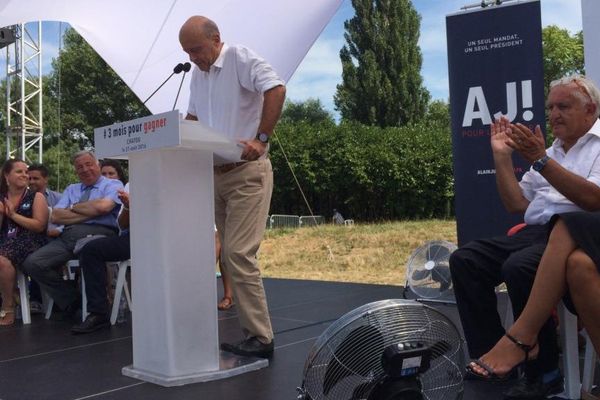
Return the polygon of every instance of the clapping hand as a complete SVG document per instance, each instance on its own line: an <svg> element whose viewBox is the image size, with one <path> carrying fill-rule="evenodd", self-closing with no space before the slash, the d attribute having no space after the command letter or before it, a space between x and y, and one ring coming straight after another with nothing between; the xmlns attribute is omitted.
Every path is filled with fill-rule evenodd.
<svg viewBox="0 0 600 400"><path fill-rule="evenodd" d="M4 214L10 218L11 218L14 216L15 210L14 206L10 200L9 199L5 199L4 202Z"/></svg>
<svg viewBox="0 0 600 400"><path fill-rule="evenodd" d="M501 154L508 155L512 154L514 148L511 144L510 136L512 129L510 122L506 117L503 116L498 119L492 123L490 132L491 138L491 143L492 151L496 154Z"/></svg>
<svg viewBox="0 0 600 400"><path fill-rule="evenodd" d="M544 138L542 134L540 126L536 125L534 133L525 125L518 123L513 125L511 130L508 134L509 140L508 145L518 152L521 156L531 163L545 156L546 155Z"/></svg>
<svg viewBox="0 0 600 400"><path fill-rule="evenodd" d="M118 197L121 201L123 205L127 208L129 208L129 204L130 200L129 197L129 193L124 190L120 189L118 192Z"/></svg>

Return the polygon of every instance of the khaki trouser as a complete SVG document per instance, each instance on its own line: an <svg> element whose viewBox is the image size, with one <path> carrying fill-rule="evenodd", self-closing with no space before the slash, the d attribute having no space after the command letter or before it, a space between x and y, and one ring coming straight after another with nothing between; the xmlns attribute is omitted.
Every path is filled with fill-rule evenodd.
<svg viewBox="0 0 600 400"><path fill-rule="evenodd" d="M256 255L265 230L273 186L273 175L270 159L264 159L243 164L230 171L223 173L215 170L214 179L215 201L215 220L222 246L221 257L221 266L231 277L234 295L236 300L239 321L246 338L257 337L262 343L269 343L273 338L273 334L264 289Z"/></svg>

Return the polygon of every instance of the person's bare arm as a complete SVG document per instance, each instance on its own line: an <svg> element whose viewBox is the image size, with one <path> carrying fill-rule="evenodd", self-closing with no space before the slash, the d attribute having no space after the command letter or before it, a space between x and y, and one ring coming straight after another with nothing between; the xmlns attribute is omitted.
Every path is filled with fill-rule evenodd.
<svg viewBox="0 0 600 400"><path fill-rule="evenodd" d="M280 85L265 91L264 96L262 113L257 133L265 133L270 137L272 134L281 114L285 98L286 89L284 85ZM266 151L267 145L256 139L250 140L243 140L239 142L245 146L241 154L241 159L251 161L259 159Z"/></svg>
<svg viewBox="0 0 600 400"><path fill-rule="evenodd" d="M585 178L566 169L554 160L549 160L540 173L548 182L551 186L576 205L587 211L593 211L600 210L600 187ZM541 130L538 125L533 132L525 126L519 123L512 126L510 133L512 147L524 158L531 163L546 156L545 144Z"/></svg>

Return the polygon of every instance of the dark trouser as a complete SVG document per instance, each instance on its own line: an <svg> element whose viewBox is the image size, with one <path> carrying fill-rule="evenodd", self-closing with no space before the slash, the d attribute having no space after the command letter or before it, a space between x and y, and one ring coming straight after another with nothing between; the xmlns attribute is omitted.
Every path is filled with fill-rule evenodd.
<svg viewBox="0 0 600 400"><path fill-rule="evenodd" d="M78 293L72 282L65 281L62 276L61 267L69 260L76 258L73 251L76 241L89 235L100 235L113 236L117 232L112 228L103 225L81 224L66 226L63 233L57 238L28 256L22 264L22 269L35 280L40 284L41 288L49 294L54 300L57 305L63 310L78 300Z"/></svg>
<svg viewBox="0 0 600 400"><path fill-rule="evenodd" d="M107 297L106 266L106 262L119 261L130 259L130 238L128 233L121 236L102 238L90 242L85 245L79 254L79 263L84 276L87 301L87 308L89 312L103 314L108 314L109 310L109 305Z"/></svg>
<svg viewBox="0 0 600 400"><path fill-rule="evenodd" d="M526 227L512 237L504 236L470 242L453 253L450 259L450 267L457 304L466 340L471 357L478 358L490 350L505 333L497 309L496 286L505 281L512 305L515 319L520 315L528 299L539 262L546 246L548 234L548 226L532 226ZM550 318L540 332L538 337L540 349L537 361L528 364L526 373L531 377L554 370L558 367L558 352L555 323Z"/></svg>
<svg viewBox="0 0 600 400"><path fill-rule="evenodd" d="M43 300L42 297L41 290L38 283L34 280L31 280L29 284L29 293L30 301L35 301L41 304Z"/></svg>

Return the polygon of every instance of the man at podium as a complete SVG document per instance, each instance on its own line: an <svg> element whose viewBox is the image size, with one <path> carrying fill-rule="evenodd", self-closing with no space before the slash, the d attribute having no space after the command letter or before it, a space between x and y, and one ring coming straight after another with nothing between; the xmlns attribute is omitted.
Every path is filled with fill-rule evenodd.
<svg viewBox="0 0 600 400"><path fill-rule="evenodd" d="M220 349L245 356L270 357L274 351L273 333L269 316L265 293L256 257L264 232L270 204L273 182L272 166L268 157L269 139L280 116L285 97L285 83L267 62L248 48L238 45L229 46L221 41L219 29L214 22L204 16L193 16L184 23L179 34L180 44L196 67L192 73L190 101L186 119L200 120L230 139L237 140L243 148L240 162L214 166L215 220L222 246L221 259L222 266L232 277L234 294L238 304L238 315L245 339L235 344L223 343Z"/></svg>

